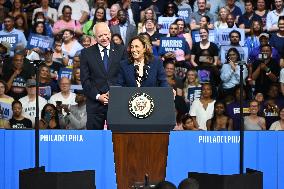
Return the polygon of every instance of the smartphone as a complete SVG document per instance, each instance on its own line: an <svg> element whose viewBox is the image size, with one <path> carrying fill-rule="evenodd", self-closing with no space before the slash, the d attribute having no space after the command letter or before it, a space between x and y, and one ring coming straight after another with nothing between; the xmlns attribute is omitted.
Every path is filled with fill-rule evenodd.
<svg viewBox="0 0 284 189"><path fill-rule="evenodd" d="M50 123L49 122L51 119L51 113L50 112L46 112L45 114L44 121L45 119L46 123Z"/></svg>

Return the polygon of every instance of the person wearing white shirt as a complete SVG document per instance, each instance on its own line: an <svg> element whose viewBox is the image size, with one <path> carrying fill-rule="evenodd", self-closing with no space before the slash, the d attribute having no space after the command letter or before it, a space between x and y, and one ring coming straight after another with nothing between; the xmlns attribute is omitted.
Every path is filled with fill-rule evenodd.
<svg viewBox="0 0 284 189"><path fill-rule="evenodd" d="M267 14L266 21L266 27L267 31L272 32L278 31L279 27L278 29L278 20L280 16L284 16L283 0L276 0L274 1L275 5L275 10L271 11Z"/></svg>
<svg viewBox="0 0 284 189"><path fill-rule="evenodd" d="M39 12L43 12L46 18L50 24L52 24L57 21L57 10L48 6L49 0L41 0L41 7L39 8L34 9L32 19L34 23L34 18L36 13Z"/></svg>
<svg viewBox="0 0 284 189"><path fill-rule="evenodd" d="M189 114L192 116L195 123L195 125L197 125L199 129L203 130L207 130L206 124L207 120L211 119L213 116L215 100L211 98L212 94L212 88L210 84L208 83L202 84L201 97L202 98L194 100L190 109L190 110Z"/></svg>
<svg viewBox="0 0 284 189"><path fill-rule="evenodd" d="M90 10L89 12L89 7L86 1L87 0L63 0L60 4L58 10L58 17L61 17L62 15L62 10L65 5L69 5L72 9L72 19L80 22L80 24L83 24L86 20L87 22L88 17Z"/></svg>
<svg viewBox="0 0 284 189"><path fill-rule="evenodd" d="M33 79L28 79L27 83L26 84L27 96L25 96L19 99L19 100L22 104L22 112L23 116L31 120L33 128L35 127L36 106L36 81ZM41 111L47 102L45 99L39 96L38 98L39 102L39 120L41 117Z"/></svg>
<svg viewBox="0 0 284 189"><path fill-rule="evenodd" d="M64 77L60 79L60 86L61 92L55 94L50 97L49 103L50 103L56 106L56 101L61 101L61 104L64 105L76 105L75 98L76 97L75 93L70 92L71 85L71 81L68 78Z"/></svg>

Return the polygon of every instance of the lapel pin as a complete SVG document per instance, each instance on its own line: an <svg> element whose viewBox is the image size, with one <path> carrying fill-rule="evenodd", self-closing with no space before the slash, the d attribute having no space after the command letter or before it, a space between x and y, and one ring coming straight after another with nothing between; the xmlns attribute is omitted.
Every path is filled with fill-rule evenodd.
<svg viewBox="0 0 284 189"><path fill-rule="evenodd" d="M114 49L111 50L114 52Z"/></svg>

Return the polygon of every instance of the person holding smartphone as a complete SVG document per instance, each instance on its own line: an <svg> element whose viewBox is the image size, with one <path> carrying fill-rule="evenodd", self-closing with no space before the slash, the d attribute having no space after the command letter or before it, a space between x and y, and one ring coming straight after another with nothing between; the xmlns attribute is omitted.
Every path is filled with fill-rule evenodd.
<svg viewBox="0 0 284 189"><path fill-rule="evenodd" d="M270 85L274 83L278 83L278 79L280 72L280 67L278 63L272 58L272 48L268 43L267 45L263 45L261 48L261 55L258 60L255 61L252 65L252 78L255 82L255 92L260 92L264 94L266 96Z"/></svg>
<svg viewBox="0 0 284 189"><path fill-rule="evenodd" d="M41 118L39 122L39 128L42 129L60 129L59 118L58 112L56 108L53 104L49 104L49 103L44 106L42 111L41 114Z"/></svg>
<svg viewBox="0 0 284 189"><path fill-rule="evenodd" d="M222 91L220 91L219 92L220 95L220 92L222 97L226 97L230 96L233 97L234 95L235 87L240 84L240 67L238 63L241 60L240 55L237 49L235 48L230 48L227 53L227 59L225 65L224 63L221 69L221 73L220 77L222 82ZM245 81L245 79L248 75L248 70L246 66L243 66L244 69L243 74L243 81Z"/></svg>

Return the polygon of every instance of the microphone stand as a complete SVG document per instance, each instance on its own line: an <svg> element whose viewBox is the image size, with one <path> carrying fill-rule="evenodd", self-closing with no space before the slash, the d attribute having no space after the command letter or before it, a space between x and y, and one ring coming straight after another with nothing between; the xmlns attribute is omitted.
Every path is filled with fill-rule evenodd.
<svg viewBox="0 0 284 189"><path fill-rule="evenodd" d="M34 65L36 72L36 108L35 125L35 168L39 168L39 69L40 63L43 61L39 60L35 60L30 62Z"/></svg>
<svg viewBox="0 0 284 189"><path fill-rule="evenodd" d="M244 87L243 78L243 74L244 66L246 66L246 62L244 61L239 61L238 64L240 67L240 160L239 169L239 173L242 174L244 173L244 130L243 107L243 93Z"/></svg>

